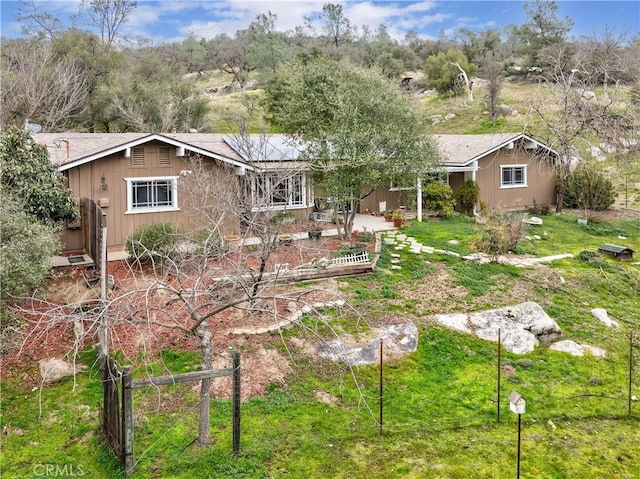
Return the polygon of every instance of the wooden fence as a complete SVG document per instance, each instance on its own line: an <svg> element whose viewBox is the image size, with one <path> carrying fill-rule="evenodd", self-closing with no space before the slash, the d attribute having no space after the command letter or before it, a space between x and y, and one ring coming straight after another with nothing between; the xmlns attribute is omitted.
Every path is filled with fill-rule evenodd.
<svg viewBox="0 0 640 479"><path fill-rule="evenodd" d="M191 381L200 381L206 379L229 376L233 376L233 452L238 453L240 449L240 359L239 351L232 351L233 366L230 368L217 370L199 371L175 375L161 376L145 379L132 380L132 371L130 367L125 367L122 373L122 414L121 443L122 447L121 460L122 467L127 475L131 473L135 467L134 448L134 433L133 390L146 387L176 384Z"/></svg>
<svg viewBox="0 0 640 479"><path fill-rule="evenodd" d="M102 231L106 226L106 215L96 202L89 198L84 198L81 210L83 218L84 247L87 255L93 259L97 271L102 267L100 259L102 248L101 242L106 240L103 236Z"/></svg>
<svg viewBox="0 0 640 479"><path fill-rule="evenodd" d="M132 367L124 367L122 372L118 371L116 363L109 355L100 355L100 366L103 394L102 431L105 440L116 456L127 475L133 471L135 464L134 455L133 390L144 387L157 386L228 376L233 376L233 452L238 453L240 449L240 401L241 397L240 380L240 356L238 351L232 351L233 364L231 368L188 373L133 380L132 375Z"/></svg>

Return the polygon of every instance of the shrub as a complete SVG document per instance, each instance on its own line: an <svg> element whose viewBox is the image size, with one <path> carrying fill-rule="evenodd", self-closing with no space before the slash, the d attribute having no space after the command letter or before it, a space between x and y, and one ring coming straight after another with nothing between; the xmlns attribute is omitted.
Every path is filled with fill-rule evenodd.
<svg viewBox="0 0 640 479"><path fill-rule="evenodd" d="M587 164L580 164L572 173L564 197L564 205L571 208L578 208L586 210L605 210L615 202L615 190L612 182L601 172L597 170L594 166Z"/></svg>
<svg viewBox="0 0 640 479"><path fill-rule="evenodd" d="M480 193L479 185L474 180L466 180L457 190L455 196L458 205L462 207L465 214L471 216L474 208L477 203Z"/></svg>
<svg viewBox="0 0 640 479"><path fill-rule="evenodd" d="M536 216L544 216L548 215L550 210L550 206L547 204L539 205L534 202L534 205L528 208L527 211L530 214Z"/></svg>
<svg viewBox="0 0 640 479"><path fill-rule="evenodd" d="M136 261L142 263L152 259L159 259L166 255L170 255L176 242L178 232L176 227L170 223L164 222L141 226L132 236L126 239L126 248L130 257Z"/></svg>
<svg viewBox="0 0 640 479"><path fill-rule="evenodd" d="M578 257L580 261L585 262L591 262L598 261L602 260L602 254L597 252L585 250L579 253Z"/></svg>
<svg viewBox="0 0 640 479"><path fill-rule="evenodd" d="M453 208L455 202L452 197L452 190L450 186L439 182L432 182L425 186L423 193L427 210L434 211L438 216L447 217L451 217L454 211Z"/></svg>
<svg viewBox="0 0 640 479"><path fill-rule="evenodd" d="M287 211L281 211L283 212L278 212L274 214L271 221L275 224L281 224L285 225L295 223L295 213Z"/></svg>
<svg viewBox="0 0 640 479"><path fill-rule="evenodd" d="M476 247L480 250L492 256L493 262L497 262L498 256L506 253L515 249L519 242L524 237L526 230L526 225L522 222L523 216L521 213L494 213L485 221L477 226L481 234L480 240L476 243Z"/></svg>
<svg viewBox="0 0 640 479"><path fill-rule="evenodd" d="M20 296L29 295L42 284L50 268L51 257L59 252L60 246L58 235L58 229L52 225L38 222L34 217L26 213L23 202L3 192L0 204L0 223L2 243L0 249L0 296L4 299L10 296Z"/></svg>
<svg viewBox="0 0 640 479"><path fill-rule="evenodd" d="M208 257L220 257L227 253L229 249L229 243L216 231L212 231L205 229L203 229L194 233L190 241L195 245L197 253Z"/></svg>

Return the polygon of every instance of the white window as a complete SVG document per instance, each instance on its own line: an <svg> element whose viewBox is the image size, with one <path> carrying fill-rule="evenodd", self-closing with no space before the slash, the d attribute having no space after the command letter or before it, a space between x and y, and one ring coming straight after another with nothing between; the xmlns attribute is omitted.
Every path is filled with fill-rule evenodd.
<svg viewBox="0 0 640 479"><path fill-rule="evenodd" d="M285 176L281 173L267 173L256 177L253 186L253 208L268 207L277 209L291 207L306 207L305 182L305 178L303 174L297 174L290 176Z"/></svg>
<svg viewBox="0 0 640 479"><path fill-rule="evenodd" d="M512 188L527 187L527 169L526 165L507 165L505 166L500 166L501 182L501 188Z"/></svg>
<svg viewBox="0 0 640 479"><path fill-rule="evenodd" d="M177 176L170 177L128 178L124 178L127 182L127 214L168 211L174 211L178 210L177 186Z"/></svg>

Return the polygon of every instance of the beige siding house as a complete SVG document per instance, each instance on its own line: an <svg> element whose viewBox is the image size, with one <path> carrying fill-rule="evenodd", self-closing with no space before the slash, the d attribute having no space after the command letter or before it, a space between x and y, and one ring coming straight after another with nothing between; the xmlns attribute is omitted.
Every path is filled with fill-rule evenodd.
<svg viewBox="0 0 640 479"><path fill-rule="evenodd" d="M323 193L315 191L305 172L305 163L298 160L299 152L283 135L257 136L242 140L225 135L191 133L177 134L156 134L134 133L116 134L84 133L34 134L35 141L47 146L51 159L67 178L75 197L92 199L101 207L106 215L108 248L121 247L129 236L141 226L161 222L169 222L187 227L206 219L193 214L196 192L185 191L182 187L188 180L194 158L199 158L215 173L213 182L224 183L235 201L241 201L250 212L275 211L292 212L299 219L309 218ZM556 152L523 134L492 134L488 135L435 135L446 160L439 174L454 190L466 180L474 179L479 183L481 200L491 209L509 210L525 208L534 204L555 204L554 174L550 159ZM390 185L375 191L362 201L359 212L378 212L383 204L388 209L417 203L418 189ZM82 221L68 225L62 236L65 251L72 252L86 250L87 234ZM222 230L231 235L240 228L240 217L225 217Z"/></svg>
<svg viewBox="0 0 640 479"><path fill-rule="evenodd" d="M480 200L491 210L512 210L523 209L530 206L546 204L551 205L556 203L555 174L551 159L558 154L550 148L521 133L498 133L477 135L434 135L446 161L441 166L441 178L450 185L454 192L467 180L475 180L480 188ZM400 206L416 204L418 194L415 188L398 188L391 185L387 188L381 188L370 195L361 203L361 208L376 212L380 210L381 202L388 209L394 209Z"/></svg>
<svg viewBox="0 0 640 479"><path fill-rule="evenodd" d="M96 202L106 214L107 242L109 248L121 247L129 236L141 226L161 222L169 222L187 227L198 219L197 207L194 203L200 192L187 192L180 188L192 172L192 160L197 157L206 162L213 172L217 172L217 181L223 183L234 200L247 200L248 208L261 209L249 197L267 194L272 203L267 206L275 210L298 211L299 217L308 217L312 202L304 180L304 172L290 173L296 166L293 162L281 163L266 155L252 155L252 149L242 149L227 136L208 134L97 134L68 133L64 134L36 134L33 139L47 146L51 159L68 179L69 186L78 200L88 198ZM86 250L87 234L81 219L77 224L67 224L62 236L64 252L72 252ZM226 214L222 230L229 234L238 233L240 217L231 218ZM286 171L287 175L276 175L274 171Z"/></svg>

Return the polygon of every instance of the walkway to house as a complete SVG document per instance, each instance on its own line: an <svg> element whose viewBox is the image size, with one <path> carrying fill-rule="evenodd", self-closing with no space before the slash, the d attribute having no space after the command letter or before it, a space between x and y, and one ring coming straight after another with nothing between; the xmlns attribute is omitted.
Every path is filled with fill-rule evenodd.
<svg viewBox="0 0 640 479"><path fill-rule="evenodd" d="M356 214L353 226L353 230L356 230L361 233L372 233L395 229L392 222L386 222L383 216L376 216L361 214ZM322 233L323 236L338 236L338 228L330 228L328 229L324 229ZM289 234L296 240L303 239L307 239L308 235L306 231ZM252 244L252 239L250 237L244 244ZM258 241L257 239L253 241Z"/></svg>

